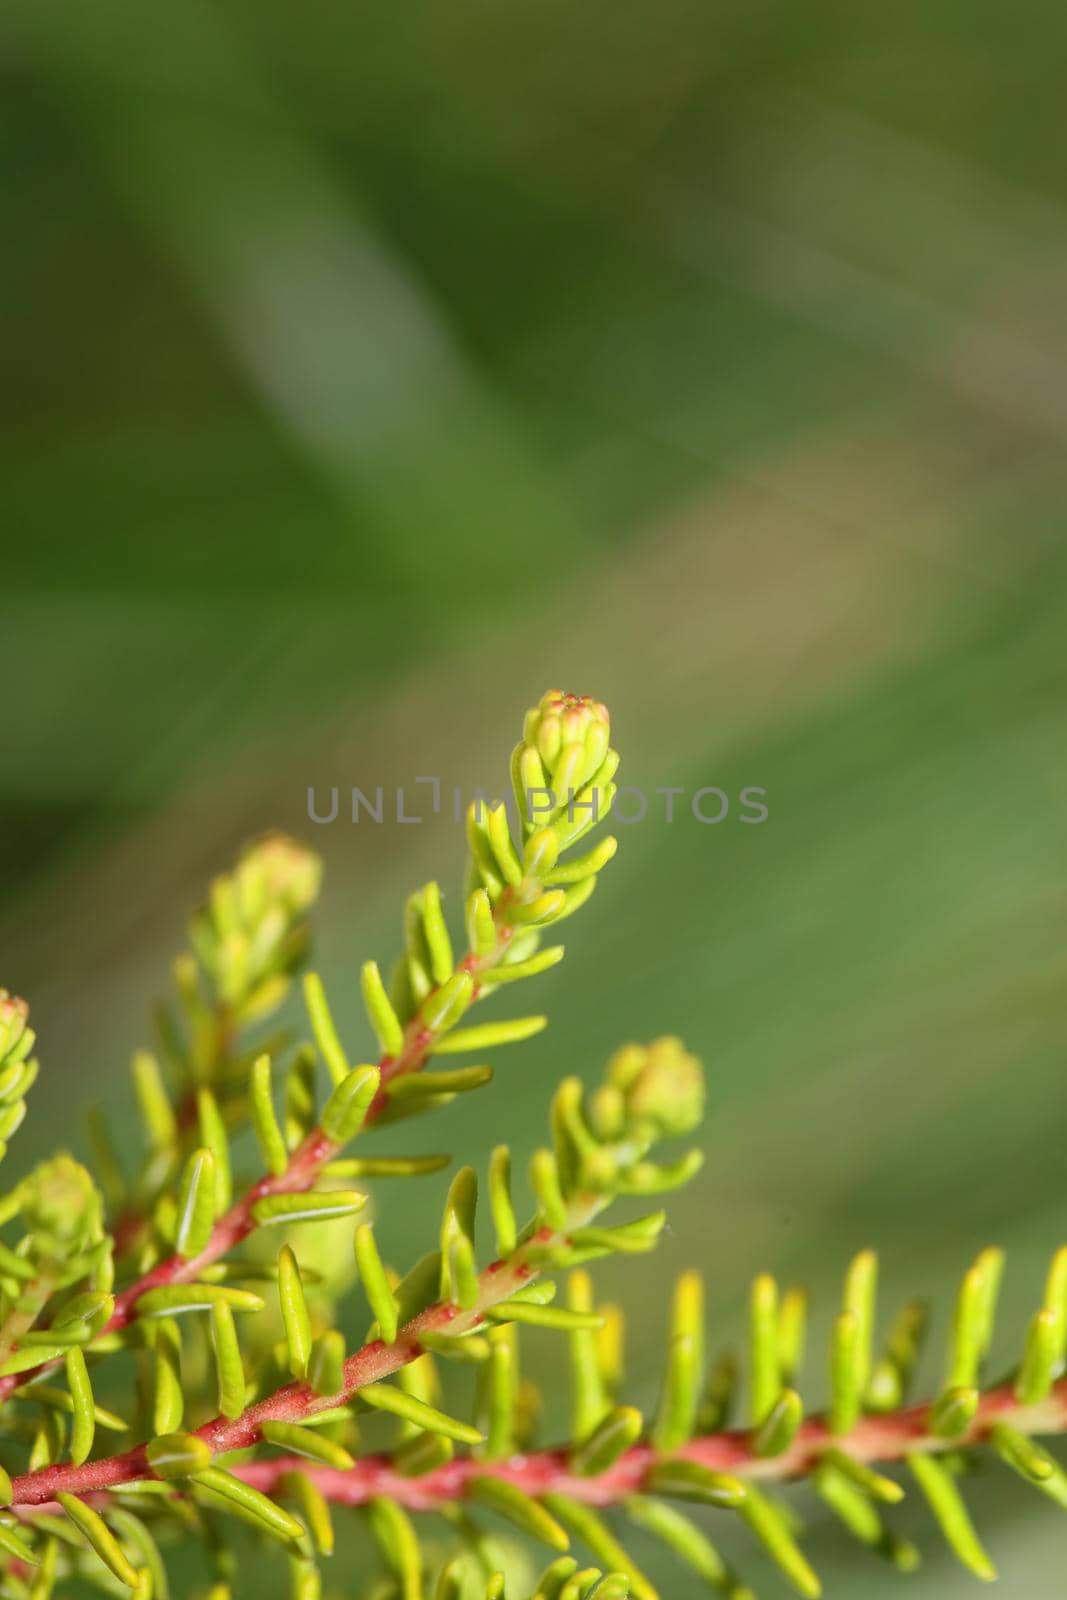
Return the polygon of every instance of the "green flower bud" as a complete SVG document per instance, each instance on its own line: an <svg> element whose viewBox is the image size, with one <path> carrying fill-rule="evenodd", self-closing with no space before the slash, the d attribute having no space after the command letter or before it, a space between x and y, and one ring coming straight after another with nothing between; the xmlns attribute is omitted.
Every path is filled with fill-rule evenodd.
<svg viewBox="0 0 1067 1600"><path fill-rule="evenodd" d="M270 834L248 846L240 857L235 873L239 899L255 921L257 913L269 906L280 906L291 918L299 917L310 909L318 897L322 874L322 859L306 847L282 834Z"/></svg>
<svg viewBox="0 0 1067 1600"><path fill-rule="evenodd" d="M701 1121L704 1108L704 1083L702 1065L675 1036L663 1036L647 1046L629 1045L622 1048L609 1061L606 1077L608 1087L617 1091L623 1098L625 1124L632 1137L647 1141L691 1132ZM601 1114L605 1114L609 1105L616 1116L618 1103L614 1096L604 1096Z"/></svg>
<svg viewBox="0 0 1067 1600"><path fill-rule="evenodd" d="M101 1199L86 1168L64 1152L49 1161L39 1164L20 1187L20 1210L28 1232L40 1236L45 1248L79 1249L100 1239L103 1233Z"/></svg>
<svg viewBox="0 0 1067 1600"><path fill-rule="evenodd" d="M29 1009L26 1000L10 995L6 989L0 989L0 1067L21 1061L32 1047L34 1036L27 1026Z"/></svg>
<svg viewBox="0 0 1067 1600"><path fill-rule="evenodd" d="M606 706L590 697L551 690L541 697L538 706L528 711L524 726L524 743L537 751L549 780L566 777L565 788L579 789L601 765L607 753L610 735L610 718Z"/></svg>
<svg viewBox="0 0 1067 1600"><path fill-rule="evenodd" d="M190 925L190 937L201 967L222 999L250 1020L274 1009L284 996L288 979L308 941L306 914L318 895L321 878L321 861L312 851L280 834L267 836L246 848L232 873L215 878L207 903L196 911Z"/></svg>

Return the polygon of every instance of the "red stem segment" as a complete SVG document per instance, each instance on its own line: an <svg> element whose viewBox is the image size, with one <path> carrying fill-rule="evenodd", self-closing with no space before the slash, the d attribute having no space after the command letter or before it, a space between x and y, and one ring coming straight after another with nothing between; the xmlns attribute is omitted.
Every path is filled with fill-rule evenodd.
<svg viewBox="0 0 1067 1600"><path fill-rule="evenodd" d="M301 1458L279 1457L232 1466L233 1474L270 1496L279 1491L284 1474L295 1470L308 1475L329 1501L356 1506L383 1495L412 1512L428 1512L463 1499L471 1478L491 1476L515 1485L534 1498L553 1491L597 1507L610 1506L647 1489L648 1475L664 1457L644 1442L625 1452L606 1472L592 1478L572 1475L565 1450L540 1450L495 1463L463 1456L417 1478L400 1475L388 1456L368 1456L346 1471L318 1465ZM770 1459L754 1455L749 1432L736 1430L695 1438L671 1456L752 1481L780 1481L808 1476L828 1449L835 1448L868 1465L891 1464L915 1453L935 1453L984 1442L996 1422L1007 1421L1024 1433L1039 1435L1067 1431L1067 1379L1062 1379L1039 1406L1020 1407L1010 1382L985 1393L974 1421L963 1438L948 1440L930 1434L928 1402L882 1416L867 1416L846 1436L835 1436L821 1417L805 1422L788 1450ZM135 1478L152 1477L143 1445L120 1456L78 1467L58 1465L13 1480L13 1506L44 1506L62 1491L86 1494L109 1489ZM312 1394L304 1384L292 1384L231 1423L217 1417L198 1432L219 1451L240 1449L253 1441L263 1420L296 1420L335 1402ZM412 1349L407 1354L397 1346L369 1345L346 1363L346 1392L388 1374L418 1351L412 1323ZM421 1315L421 1327L438 1326L451 1308L436 1306Z"/></svg>

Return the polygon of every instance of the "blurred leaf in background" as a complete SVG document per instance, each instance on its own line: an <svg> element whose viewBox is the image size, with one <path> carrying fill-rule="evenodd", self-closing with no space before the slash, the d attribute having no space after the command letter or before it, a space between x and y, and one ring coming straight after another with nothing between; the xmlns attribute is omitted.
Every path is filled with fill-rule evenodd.
<svg viewBox="0 0 1067 1600"><path fill-rule="evenodd" d="M826 1307L849 1251L878 1244L890 1296L945 1284L992 1237L1013 1247L1005 1320L1021 1329L1045 1253L1067 1235L1059 1152L1065 1111L1065 763L1067 215L1060 18L1050 8L698 4L311 6L8 0L4 23L4 350L0 978L32 996L46 1070L24 1139L50 1145L76 1099L123 1101L125 1062L203 880L264 826L314 834L328 867L318 955L358 1031L358 962L392 955L403 894L463 857L447 807L418 826L308 822L307 786L494 785L523 706L556 681L609 700L631 785L686 790L668 824L662 797L633 825L561 972L539 979L554 1026L469 1108L445 1114L457 1156L479 1153L508 1114L519 1147L561 1069L592 1073L620 1038L678 1031L710 1062L709 1168L648 1272L655 1291L691 1258L708 1265L716 1332L736 1335L750 1272L809 1277ZM1058 1594L1061 1531L999 1476L979 1488L995 1556L1021 1594ZM768 823L701 825L687 800L701 786L767 788ZM819 1555L840 1596L896 1590L829 1535ZM379 1226L398 1260L422 1250L416 1195L386 1209ZM634 1297L635 1369L653 1371L663 1293ZM910 1592L952 1599L968 1583L935 1548Z"/></svg>

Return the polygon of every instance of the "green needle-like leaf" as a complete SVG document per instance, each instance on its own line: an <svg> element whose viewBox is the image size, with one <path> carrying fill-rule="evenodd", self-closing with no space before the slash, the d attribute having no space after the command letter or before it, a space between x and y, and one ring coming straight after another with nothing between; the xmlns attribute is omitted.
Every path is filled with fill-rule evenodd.
<svg viewBox="0 0 1067 1600"><path fill-rule="evenodd" d="M502 1479L475 1476L467 1480L466 1491L469 1498L504 1517L523 1532L556 1550L565 1551L569 1549L570 1541L566 1530L545 1508L516 1486Z"/></svg>
<svg viewBox="0 0 1067 1600"><path fill-rule="evenodd" d="M778 1350L779 1368L783 1383L794 1386L803 1366L805 1351L809 1293L801 1287L791 1286L781 1297L779 1312L778 1333Z"/></svg>
<svg viewBox="0 0 1067 1600"><path fill-rule="evenodd" d="M543 881L548 885L561 885L577 883L597 874L614 858L618 849L618 840L610 834L590 850L579 857L572 857L546 874Z"/></svg>
<svg viewBox="0 0 1067 1600"><path fill-rule="evenodd" d="M215 1158L209 1149L202 1148L193 1152L186 1163L178 1195L175 1247L177 1253L188 1260L199 1255L209 1240L216 1215L217 1181Z"/></svg>
<svg viewBox="0 0 1067 1600"><path fill-rule="evenodd" d="M495 966L487 977L487 983L493 986L515 982L538 975L558 964L563 958L565 951L564 946L551 946L521 961L510 964Z"/></svg>
<svg viewBox="0 0 1067 1600"><path fill-rule="evenodd" d="M261 1297L251 1291L232 1288L228 1286L203 1283L159 1286L140 1295L136 1303L137 1318L174 1317L195 1312L210 1311L215 1304L225 1303L235 1312L255 1312L263 1309L265 1303Z"/></svg>
<svg viewBox="0 0 1067 1600"><path fill-rule="evenodd" d="M304 975L303 985L305 1002L315 1041L335 1085L343 1081L351 1070L348 1060L341 1044L320 976L312 971Z"/></svg>
<svg viewBox="0 0 1067 1600"><path fill-rule="evenodd" d="M853 1311L841 1311L833 1324L831 1344L831 1391L830 1424L834 1435L846 1435L855 1427L861 1411L862 1391L859 1385L862 1362L858 1359L860 1326Z"/></svg>
<svg viewBox="0 0 1067 1600"><path fill-rule="evenodd" d="M250 1078L250 1109L254 1131L270 1173L278 1177L287 1170L289 1159L285 1141L274 1109L272 1089L272 1078L270 1057L264 1053L256 1059L252 1066Z"/></svg>
<svg viewBox="0 0 1067 1600"><path fill-rule="evenodd" d="M496 946L498 937L491 904L485 889L480 887L470 895L466 907L466 922L468 938L472 951L482 958L493 953Z"/></svg>
<svg viewBox="0 0 1067 1600"><path fill-rule="evenodd" d="M703 1532L686 1515L675 1508L644 1496L632 1496L625 1503L626 1514L637 1526L657 1539L683 1561L704 1583L725 1593L735 1592L730 1571L725 1561Z"/></svg>
<svg viewBox="0 0 1067 1600"><path fill-rule="evenodd" d="M326 1137L337 1144L345 1144L357 1134L362 1126L379 1087L380 1075L377 1066L365 1065L354 1069L337 1083L322 1113L321 1125Z"/></svg>
<svg viewBox="0 0 1067 1600"><path fill-rule="evenodd" d="M131 1589L138 1587L138 1573L100 1514L72 1494L61 1492L55 1496L58 1502L76 1528L120 1583Z"/></svg>
<svg viewBox="0 0 1067 1600"><path fill-rule="evenodd" d="M474 1231L477 1200L477 1175L472 1167L464 1167L455 1176L450 1186L444 1209L440 1239L442 1263L440 1293L442 1300L457 1303L469 1310L475 1303L479 1292L474 1253Z"/></svg>
<svg viewBox="0 0 1067 1600"><path fill-rule="evenodd" d="M1020 1476L1032 1484L1061 1508L1067 1509L1067 1472L1056 1460L1025 1434L1004 1422L994 1424L990 1434L991 1443L1003 1461Z"/></svg>
<svg viewBox="0 0 1067 1600"><path fill-rule="evenodd" d="M1067 1246L1063 1246L1055 1253L1050 1264L1045 1286L1044 1305L1046 1310L1058 1314L1059 1346L1057 1352L1057 1365L1061 1364L1067 1356Z"/></svg>
<svg viewBox="0 0 1067 1600"><path fill-rule="evenodd" d="M0 1520L0 1549L17 1561L21 1561L32 1567L39 1566L39 1558L30 1545L7 1523Z"/></svg>
<svg viewBox="0 0 1067 1600"><path fill-rule="evenodd" d="M581 1442L572 1449L569 1461L570 1469L575 1476L598 1476L609 1470L620 1457L638 1441L643 1431L644 1419L635 1407L623 1406L610 1410Z"/></svg>
<svg viewBox="0 0 1067 1600"><path fill-rule="evenodd" d="M264 1440L283 1449L340 1470L346 1470L355 1466L355 1460L351 1453L313 1428L304 1427L297 1424L268 1420L261 1425L261 1433Z"/></svg>
<svg viewBox="0 0 1067 1600"><path fill-rule="evenodd" d="M232 1172L227 1131L216 1097L210 1088L202 1087L197 1090L197 1106L199 1133L203 1147L210 1151L215 1163L215 1213L220 1216L229 1206L232 1198Z"/></svg>
<svg viewBox="0 0 1067 1600"><path fill-rule="evenodd" d="M141 1050L135 1054L131 1063L135 1094L151 1148L156 1151L171 1151L177 1142L177 1120L164 1086L158 1062L149 1052Z"/></svg>
<svg viewBox="0 0 1067 1600"><path fill-rule="evenodd" d="M804 1412L800 1395L792 1388L784 1388L751 1439L753 1451L759 1458L773 1458L785 1452L792 1443L802 1423Z"/></svg>
<svg viewBox="0 0 1067 1600"><path fill-rule="evenodd" d="M416 1156L341 1158L327 1163L323 1170L324 1176L339 1179L388 1178L432 1175L449 1167L452 1158L446 1154L433 1155Z"/></svg>
<svg viewBox="0 0 1067 1600"><path fill-rule="evenodd" d="M560 1183L560 1177L555 1156L552 1151L543 1148L534 1152L530 1165L530 1180L545 1220L552 1229L558 1232L566 1231L568 1222L568 1211Z"/></svg>
<svg viewBox="0 0 1067 1600"><path fill-rule="evenodd" d="M585 1440L603 1419L610 1405L601 1371L597 1345L597 1328L590 1326L575 1328L569 1335L571 1378L571 1437L576 1440ZM584 1270L570 1273L567 1288L567 1304L570 1311L586 1316L597 1314L592 1282Z"/></svg>
<svg viewBox="0 0 1067 1600"><path fill-rule="evenodd" d="M900 1485L839 1449L833 1448L825 1452L822 1458L840 1474L846 1477L866 1494L887 1504L898 1504L904 1497L904 1490Z"/></svg>
<svg viewBox="0 0 1067 1600"><path fill-rule="evenodd" d="M930 1410L928 1418L929 1430L936 1436L947 1439L959 1439L967 1432L977 1414L979 1403L979 1391L975 1388L949 1388L944 1390Z"/></svg>
<svg viewBox="0 0 1067 1600"><path fill-rule="evenodd" d="M488 1340L480 1335L464 1332L457 1336L444 1332L419 1330L419 1344L429 1353L466 1364L480 1365L489 1360L490 1348Z"/></svg>
<svg viewBox="0 0 1067 1600"><path fill-rule="evenodd" d="M368 1509L372 1531L384 1558L399 1586L399 1600L423 1600L422 1557L418 1538L408 1516L394 1501L376 1497L369 1502Z"/></svg>
<svg viewBox="0 0 1067 1600"><path fill-rule="evenodd" d="M562 1308L525 1300L514 1296L498 1305L487 1309L485 1315L489 1321L501 1323L510 1322L571 1333L586 1328L599 1328L604 1323L601 1313L578 1313Z"/></svg>
<svg viewBox="0 0 1067 1600"><path fill-rule="evenodd" d="M366 1204L367 1196L361 1192L345 1190L331 1190L300 1193L282 1193L265 1196L253 1204L251 1212L254 1221L260 1226L281 1226L330 1220L358 1213Z"/></svg>
<svg viewBox="0 0 1067 1600"><path fill-rule="evenodd" d="M954 1479L941 1462L928 1455L911 1454L907 1458L907 1463L926 1499L947 1542L962 1564L983 1581L995 1581L996 1571L979 1540Z"/></svg>
<svg viewBox="0 0 1067 1600"><path fill-rule="evenodd" d="M505 883L517 888L522 883L524 874L522 865L517 857L510 835L509 824L506 807L501 804L484 809L484 831L494 858L495 863Z"/></svg>
<svg viewBox="0 0 1067 1600"><path fill-rule="evenodd" d="M479 1380L479 1415L485 1431L485 1443L482 1452L483 1459L492 1461L504 1459L513 1454L517 1447L516 1433L519 1386L519 1347L517 1330L512 1326L491 1328L488 1339L489 1358Z"/></svg>
<svg viewBox="0 0 1067 1600"><path fill-rule="evenodd" d="M928 1322L927 1308L920 1302L911 1302L903 1307L892 1324L884 1353L875 1366L866 1398L868 1407L879 1414L890 1411L902 1404L906 1398L921 1350Z"/></svg>
<svg viewBox="0 0 1067 1600"><path fill-rule="evenodd" d="M90 1291L75 1296L56 1314L51 1333L83 1333L89 1338L101 1331L110 1318L114 1308L114 1297L110 1292Z"/></svg>
<svg viewBox="0 0 1067 1600"><path fill-rule="evenodd" d="M878 1509L852 1478L841 1472L825 1457L816 1470L814 1481L817 1493L851 1534L862 1543L885 1554L900 1571L913 1571L919 1563L919 1555L915 1547L890 1533Z"/></svg>
<svg viewBox="0 0 1067 1600"><path fill-rule="evenodd" d="M440 1435L421 1433L400 1442L392 1456L392 1468L402 1476L419 1477L435 1470L453 1459L455 1451L452 1441Z"/></svg>
<svg viewBox="0 0 1067 1600"><path fill-rule="evenodd" d="M440 987L426 997L420 1010L420 1019L424 1028L436 1035L442 1035L456 1023L469 1007L473 998L474 980L469 970L461 969L452 974ZM434 1051L447 1052L446 1039L438 1037L434 1042Z"/></svg>
<svg viewBox="0 0 1067 1600"><path fill-rule="evenodd" d="M667 1498L714 1506L725 1509L735 1509L743 1503L749 1491L746 1481L732 1475L713 1471L694 1461L681 1458L658 1463L651 1468L646 1485L649 1491Z"/></svg>
<svg viewBox="0 0 1067 1600"><path fill-rule="evenodd" d="M65 1358L66 1376L72 1404L73 1415L70 1446L72 1463L80 1464L86 1461L92 1449L95 1435L95 1409L92 1389L84 1354L79 1347L68 1351Z"/></svg>
<svg viewBox="0 0 1067 1600"><path fill-rule="evenodd" d="M211 1324L218 1390L218 1405L221 1415L232 1419L240 1415L246 1405L246 1388L245 1377L233 1312L226 1302L216 1302L211 1309Z"/></svg>
<svg viewBox="0 0 1067 1600"><path fill-rule="evenodd" d="M0 1241L0 1272L5 1276L12 1277L21 1282L31 1281L37 1276L37 1269L33 1262L18 1255L7 1245Z"/></svg>
<svg viewBox="0 0 1067 1600"><path fill-rule="evenodd" d="M376 962L369 960L362 967L361 979L363 1000L372 1027L379 1041L383 1054L394 1059L402 1053L404 1041L403 1027L389 999Z"/></svg>
<svg viewBox="0 0 1067 1600"><path fill-rule="evenodd" d="M304 1556L291 1554L289 1558L290 1588L290 1600L322 1600L322 1585L320 1571L313 1559Z"/></svg>
<svg viewBox="0 0 1067 1600"><path fill-rule="evenodd" d="M329 1505L322 1493L306 1473L298 1471L288 1471L282 1477L280 1486L284 1494L295 1501L314 1542L316 1550L327 1557L333 1554L335 1540Z"/></svg>
<svg viewBox="0 0 1067 1600"><path fill-rule="evenodd" d="M200 1498L222 1510L236 1516L260 1531L265 1532L287 1544L297 1543L302 1537L303 1531L300 1523L270 1498L221 1468L208 1467L189 1478Z"/></svg>
<svg viewBox="0 0 1067 1600"><path fill-rule="evenodd" d="M388 1412L431 1432L438 1433L459 1443L470 1445L481 1444L483 1436L477 1429L446 1415L435 1408L393 1386L383 1383L374 1383L360 1388L356 1397L362 1403L374 1409Z"/></svg>
<svg viewBox="0 0 1067 1600"><path fill-rule="evenodd" d="M434 1049L437 1054L462 1053L469 1051L483 1051L496 1046L526 1040L541 1032L547 1024L547 1017L539 1015L477 1025L455 1031L435 1043Z"/></svg>
<svg viewBox="0 0 1067 1600"><path fill-rule="evenodd" d="M442 911L440 887L435 881L425 884L422 894L422 908L424 933L429 954L433 982L437 985L443 985L452 974L454 962L451 943Z"/></svg>
<svg viewBox="0 0 1067 1600"><path fill-rule="evenodd" d="M659 1600L655 1589L627 1554L604 1523L590 1507L559 1493L554 1493L544 1496L544 1505L570 1534L582 1540L604 1567L625 1574L629 1580L634 1600Z"/></svg>
<svg viewBox="0 0 1067 1600"><path fill-rule="evenodd" d="M500 1144L493 1151L490 1159L488 1176L490 1208L495 1231L498 1257L508 1257L515 1250L517 1239L517 1225L511 1197L511 1164L509 1147Z"/></svg>
<svg viewBox="0 0 1067 1600"><path fill-rule="evenodd" d="M399 1321L399 1307L378 1251L372 1225L364 1224L356 1228L354 1243L356 1265L373 1315L378 1325L379 1335L386 1343L392 1343L396 1338Z"/></svg>
<svg viewBox="0 0 1067 1600"><path fill-rule="evenodd" d="M695 1425L699 1398L704 1376L704 1299L702 1278L697 1272L687 1272L679 1279L675 1289L667 1368L658 1413L652 1429L652 1442L661 1452L672 1452L688 1442Z"/></svg>
<svg viewBox="0 0 1067 1600"><path fill-rule="evenodd" d="M1062 1312L1045 1308L1036 1313L1028 1329L1023 1359L1015 1387L1016 1398L1021 1406L1035 1406L1047 1397L1058 1372L1062 1342Z"/></svg>
<svg viewBox="0 0 1067 1600"><path fill-rule="evenodd" d="M453 1070L411 1073L395 1078L389 1084L390 1100L400 1106L420 1101L435 1102L442 1097L471 1092L490 1082L494 1075L493 1068L486 1063Z"/></svg>
<svg viewBox="0 0 1067 1600"><path fill-rule="evenodd" d="M991 1341L996 1304L1003 1268L1003 1252L993 1247L982 1252L964 1277L957 1300L950 1344L946 1387L974 1388L979 1380L981 1365Z"/></svg>
<svg viewBox="0 0 1067 1600"><path fill-rule="evenodd" d="M749 1314L750 1368L750 1421L758 1427L774 1404L781 1387L778 1345L778 1289L774 1279L765 1273L755 1279L751 1287Z"/></svg>
<svg viewBox="0 0 1067 1600"><path fill-rule="evenodd" d="M179 1324L168 1316L157 1321L152 1331L152 1343L155 1357L153 1399L153 1425L157 1434L173 1433L181 1426L184 1408L184 1400L181 1370L181 1336Z"/></svg>
<svg viewBox="0 0 1067 1600"><path fill-rule="evenodd" d="M340 1394L344 1386L345 1339L338 1329L329 1329L314 1342L308 1364L307 1381L314 1392L320 1395L331 1396Z"/></svg>
<svg viewBox="0 0 1067 1600"><path fill-rule="evenodd" d="M822 1591L821 1584L796 1542L782 1512L758 1490L750 1485L748 1493L738 1508L741 1516L797 1592L811 1600L816 1600Z"/></svg>
<svg viewBox="0 0 1067 1600"><path fill-rule="evenodd" d="M870 1379L877 1289L878 1263L876 1253L867 1249L859 1253L850 1264L846 1274L842 1309L856 1318L856 1340L853 1360L855 1368L854 1380L861 1396L865 1393Z"/></svg>
<svg viewBox="0 0 1067 1600"><path fill-rule="evenodd" d="M306 1376L312 1345L312 1328L299 1267L295 1254L290 1246L284 1245L278 1255L278 1295L287 1345L289 1369L295 1378L302 1379Z"/></svg>

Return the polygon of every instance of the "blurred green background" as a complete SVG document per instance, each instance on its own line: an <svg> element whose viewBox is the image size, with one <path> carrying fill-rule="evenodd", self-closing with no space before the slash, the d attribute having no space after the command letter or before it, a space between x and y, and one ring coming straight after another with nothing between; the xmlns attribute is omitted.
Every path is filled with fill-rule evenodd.
<svg viewBox="0 0 1067 1600"><path fill-rule="evenodd" d="M632 1313L635 1399L651 1402L669 1279L691 1259L707 1265L715 1333L737 1337L749 1275L760 1266L812 1282L823 1332L848 1252L877 1243L889 1299L929 1289L946 1317L953 1276L985 1241L1011 1246L1002 1352L1016 1349L1049 1251L1067 1235L1064 951L1067 325L1062 13L1050 6L634 3L326 4L8 0L3 18L4 308L0 979L31 997L46 1067L17 1159L77 1136L75 1112L95 1098L125 1107L125 1066L202 882L266 825L314 835L328 869L317 956L353 1036L363 1038L354 980L360 959L393 953L402 895L431 873L458 890L463 841L446 816L412 827L308 823L307 786L496 782L525 705L554 682L609 700L630 784L767 788L767 825L649 820L622 830L621 854L572 932L565 967L539 981L552 1031L504 1055L495 1085L418 1136L474 1155L507 1124L521 1153L538 1140L551 1085L564 1070L591 1073L619 1039L680 1031L710 1064L709 1164L644 1279L604 1272ZM973 1487L1008 1594L1061 1594L1065 1534L1053 1511L992 1470ZM898 1593L801 1495L832 1595ZM382 1227L397 1259L420 1250L439 1179L382 1194ZM910 1593L947 1600L970 1589L923 1518L904 1512L929 1556ZM691 1585L648 1555L672 1600ZM783 1592L757 1556L747 1559L763 1595Z"/></svg>

